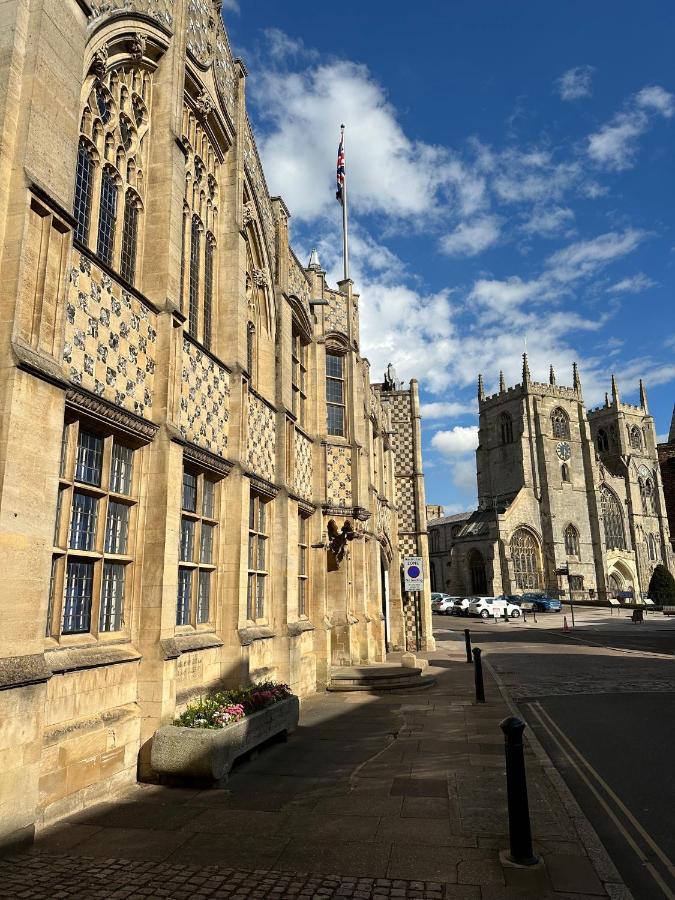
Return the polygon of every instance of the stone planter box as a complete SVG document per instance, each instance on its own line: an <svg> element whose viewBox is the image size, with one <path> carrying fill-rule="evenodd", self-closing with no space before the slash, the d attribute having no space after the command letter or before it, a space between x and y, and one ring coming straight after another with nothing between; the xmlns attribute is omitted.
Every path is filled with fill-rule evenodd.
<svg viewBox="0 0 675 900"><path fill-rule="evenodd" d="M292 696L248 716L241 721L222 729L209 729L193 728L170 725L158 729L153 738L151 758L151 766L158 774L172 778L201 782L225 781L235 760L271 738L288 735L297 727L299 716L299 699Z"/></svg>

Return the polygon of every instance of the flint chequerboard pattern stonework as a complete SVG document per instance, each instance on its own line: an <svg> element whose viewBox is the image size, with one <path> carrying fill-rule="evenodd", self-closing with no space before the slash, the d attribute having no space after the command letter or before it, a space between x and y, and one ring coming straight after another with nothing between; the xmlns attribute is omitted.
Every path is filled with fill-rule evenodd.
<svg viewBox="0 0 675 900"><path fill-rule="evenodd" d="M226 454L229 412L229 376L227 371L185 337L183 337L183 352L179 424L181 433L186 440L222 457Z"/></svg>
<svg viewBox="0 0 675 900"><path fill-rule="evenodd" d="M63 359L66 376L70 382L141 417L151 418L157 332L155 314L147 309L142 302L121 288L87 258L75 255L76 264L71 270L67 305Z"/></svg>
<svg viewBox="0 0 675 900"><path fill-rule="evenodd" d="M256 395L249 392L248 397L248 421L247 464L253 472L268 481L273 482L275 477L276 432L274 411Z"/></svg>
<svg viewBox="0 0 675 900"><path fill-rule="evenodd" d="M326 449L326 485L327 501L331 506L347 507L352 505L352 451L350 447L334 445L328 445Z"/></svg>
<svg viewBox="0 0 675 900"><path fill-rule="evenodd" d="M396 492L397 504L399 511L399 529L404 531L416 529L415 513L415 503L414 480L412 477L398 477L396 480Z"/></svg>
<svg viewBox="0 0 675 900"><path fill-rule="evenodd" d="M294 458L294 485L296 493L305 499L310 500L312 496L312 477L313 473L312 460L312 442L302 434L296 430L295 435Z"/></svg>

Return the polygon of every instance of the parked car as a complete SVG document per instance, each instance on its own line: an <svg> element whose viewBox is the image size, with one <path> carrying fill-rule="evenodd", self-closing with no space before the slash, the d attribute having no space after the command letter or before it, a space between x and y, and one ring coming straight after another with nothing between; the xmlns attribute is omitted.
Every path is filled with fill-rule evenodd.
<svg viewBox="0 0 675 900"><path fill-rule="evenodd" d="M432 612L440 614L449 615L452 608L452 603L453 599L446 594L436 592L432 592L431 597L432 598L431 602Z"/></svg>
<svg viewBox="0 0 675 900"><path fill-rule="evenodd" d="M511 618L517 618L521 616L521 610L519 606L499 598L487 597L472 598L467 611L469 616L480 616L483 620L496 615L503 616L506 608L507 615Z"/></svg>
<svg viewBox="0 0 675 900"><path fill-rule="evenodd" d="M523 599L521 595L500 595L494 599L505 601L512 604L519 606Z"/></svg>
<svg viewBox="0 0 675 900"><path fill-rule="evenodd" d="M562 611L562 604L560 599L551 597L547 595L539 593L526 593L522 595L522 602L532 603L536 611L541 612L558 612Z"/></svg>
<svg viewBox="0 0 675 900"><path fill-rule="evenodd" d="M453 603L452 609L451 611L453 615L461 616L462 615L466 616L468 613L468 609L470 602L470 598L463 597L465 598L456 598Z"/></svg>

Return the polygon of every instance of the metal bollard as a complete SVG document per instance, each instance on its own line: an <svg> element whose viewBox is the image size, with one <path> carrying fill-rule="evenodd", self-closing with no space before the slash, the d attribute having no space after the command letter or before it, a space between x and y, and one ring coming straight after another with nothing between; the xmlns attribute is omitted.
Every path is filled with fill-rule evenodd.
<svg viewBox="0 0 675 900"><path fill-rule="evenodd" d="M468 665L472 663L472 655L471 644L470 631L467 627L464 631L466 651L467 661Z"/></svg>
<svg viewBox="0 0 675 900"><path fill-rule="evenodd" d="M524 721L512 716L505 719L499 725L504 734L505 746L510 849L510 858L513 863L525 866L535 865L539 859L533 854L523 743Z"/></svg>
<svg viewBox="0 0 675 900"><path fill-rule="evenodd" d="M481 648L473 648L474 666L475 689L476 697L476 702L485 703L485 698L483 678L481 654Z"/></svg>

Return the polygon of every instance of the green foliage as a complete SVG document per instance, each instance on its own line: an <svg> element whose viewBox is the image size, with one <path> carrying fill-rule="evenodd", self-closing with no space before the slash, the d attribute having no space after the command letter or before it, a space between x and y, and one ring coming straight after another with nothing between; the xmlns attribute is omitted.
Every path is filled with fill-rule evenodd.
<svg viewBox="0 0 675 900"><path fill-rule="evenodd" d="M668 569L662 564L658 564L655 568L651 578L648 590L648 595L657 605L671 605L675 604L675 579Z"/></svg>
<svg viewBox="0 0 675 900"><path fill-rule="evenodd" d="M267 681L257 684L209 694L188 705L185 711L174 721L174 725L185 727L219 729L229 723L223 724L223 712L238 705L243 707L244 715L249 715L292 695L290 688L285 684Z"/></svg>

